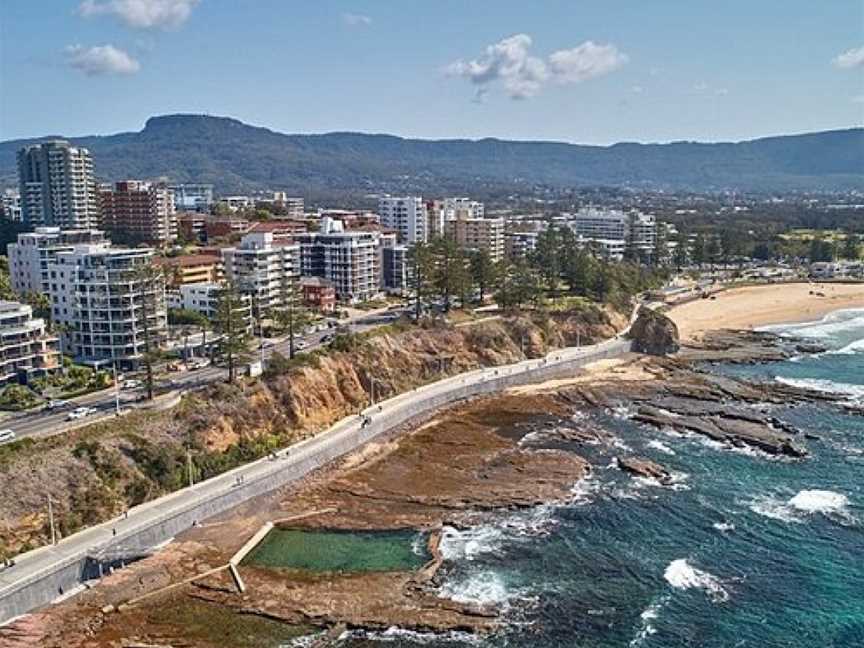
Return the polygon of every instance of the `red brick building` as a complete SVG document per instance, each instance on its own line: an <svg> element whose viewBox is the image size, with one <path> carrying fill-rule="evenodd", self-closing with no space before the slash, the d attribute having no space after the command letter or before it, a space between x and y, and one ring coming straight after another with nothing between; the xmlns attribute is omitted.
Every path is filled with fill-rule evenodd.
<svg viewBox="0 0 864 648"><path fill-rule="evenodd" d="M324 313L331 313L335 311L336 307L336 297L335 288L333 284L325 279L318 277L303 277L300 281L300 288L302 292L304 305Z"/></svg>

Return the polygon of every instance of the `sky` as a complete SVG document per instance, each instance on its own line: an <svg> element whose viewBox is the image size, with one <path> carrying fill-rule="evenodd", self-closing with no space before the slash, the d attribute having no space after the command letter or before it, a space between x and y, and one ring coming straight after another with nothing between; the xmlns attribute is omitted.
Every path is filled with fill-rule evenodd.
<svg viewBox="0 0 864 648"><path fill-rule="evenodd" d="M0 140L56 134L75 136L140 130L149 116L173 113L202 113L225 116L288 133L359 131L427 138L498 138L604 144L622 141L661 142L682 140L725 141L864 125L864 1L851 0L393 0L0 0Z"/></svg>

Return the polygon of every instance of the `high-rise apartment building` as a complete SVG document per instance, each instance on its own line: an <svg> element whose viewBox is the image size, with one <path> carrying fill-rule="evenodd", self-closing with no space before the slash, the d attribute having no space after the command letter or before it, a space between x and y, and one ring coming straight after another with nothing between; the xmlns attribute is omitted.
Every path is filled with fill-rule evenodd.
<svg viewBox="0 0 864 648"><path fill-rule="evenodd" d="M86 244L100 244L106 242L103 232L99 230L62 230L57 227L37 227L33 232L18 234L17 243L8 244L7 249L12 287L17 294L38 293L49 294L49 281L48 266L58 253L71 251L75 245Z"/></svg>
<svg viewBox="0 0 864 648"><path fill-rule="evenodd" d="M31 306L11 301L0 301L0 384L30 380L60 367L60 358L57 349L58 338L47 333L45 322L40 318L33 318Z"/></svg>
<svg viewBox="0 0 864 648"><path fill-rule="evenodd" d="M282 298L286 285L297 281L300 273L300 245L283 241L275 242L272 232L246 233L237 247L222 249L225 277L235 285L239 291L251 296L253 310L257 318L269 317L282 306Z"/></svg>
<svg viewBox="0 0 864 648"><path fill-rule="evenodd" d="M355 303L370 300L380 294L380 234L376 231L344 231L342 223L328 218L322 219L320 232L300 234L296 237L301 247L301 275L306 276L316 276L330 281L334 286L337 299L344 302Z"/></svg>
<svg viewBox="0 0 864 648"><path fill-rule="evenodd" d="M629 212L613 209L603 209L586 207L573 214L568 214L564 216L565 221L577 236L591 241L620 242L633 245L636 249L650 254L653 250L656 240L657 223L654 216L634 211ZM617 246L611 246L617 250Z"/></svg>
<svg viewBox="0 0 864 648"><path fill-rule="evenodd" d="M485 214L485 208L483 203L466 197L453 197L444 199L442 207L444 214L444 221L452 220L460 216L471 218L483 218Z"/></svg>
<svg viewBox="0 0 864 648"><path fill-rule="evenodd" d="M153 250L149 248L118 248L101 245L75 245L72 250L58 253L48 265L49 285L53 320L63 325L64 349L76 356L79 362L97 366L115 362L121 367L135 367L139 365L148 346L153 352L167 341L167 315L164 281L143 276L142 270L153 263Z"/></svg>
<svg viewBox="0 0 864 648"><path fill-rule="evenodd" d="M178 235L178 228L173 193L166 185L135 180L126 180L115 184L113 188L100 191L100 201L103 227L114 241L131 244L144 243L157 246L164 246L176 240Z"/></svg>
<svg viewBox="0 0 864 648"><path fill-rule="evenodd" d="M378 212L381 226L395 230L399 237L400 242L410 245L419 242L424 242L428 240L426 204L421 197L388 197L379 198Z"/></svg>
<svg viewBox="0 0 864 648"><path fill-rule="evenodd" d="M213 188L213 184L185 183L168 185L174 196L175 207L179 211L186 211L209 212L214 200Z"/></svg>
<svg viewBox="0 0 864 648"><path fill-rule="evenodd" d="M22 215L22 220L34 226L49 225L77 229L97 227L99 223L99 210L97 192L93 174L93 164L89 151L84 148L71 146L69 142L62 140L55 140L36 145L28 146L18 150L17 159Z"/></svg>
<svg viewBox="0 0 864 648"><path fill-rule="evenodd" d="M500 261L504 256L505 240L504 235L505 223L503 219L488 219L480 217L476 218L468 216L469 211L458 211L457 218L445 221L445 235L453 239L460 248L468 250L486 251L494 262Z"/></svg>

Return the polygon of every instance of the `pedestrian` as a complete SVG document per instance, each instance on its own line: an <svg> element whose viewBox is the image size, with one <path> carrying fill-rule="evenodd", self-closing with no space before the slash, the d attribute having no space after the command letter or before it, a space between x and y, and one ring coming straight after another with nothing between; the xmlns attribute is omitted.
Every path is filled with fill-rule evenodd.
<svg viewBox="0 0 864 648"><path fill-rule="evenodd" d="M124 513L124 519L128 519L129 512L127 511L129 510L125 510Z"/></svg>
<svg viewBox="0 0 864 648"><path fill-rule="evenodd" d="M117 534L116 528L112 528L112 536L116 536Z"/></svg>

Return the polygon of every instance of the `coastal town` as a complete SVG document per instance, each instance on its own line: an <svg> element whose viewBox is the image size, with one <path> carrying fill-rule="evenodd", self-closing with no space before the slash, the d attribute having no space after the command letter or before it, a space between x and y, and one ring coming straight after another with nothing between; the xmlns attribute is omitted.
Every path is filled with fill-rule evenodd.
<svg viewBox="0 0 864 648"><path fill-rule="evenodd" d="M217 3L210 0L58 0L57 8L6 0L0 13L0 491L0 648L570 648L853 648L864 646L864 544L864 135L859 88L864 72L860 3L841 0L817 11L803 2L784 5L783 16L737 1L718 9L509 2L417 3ZM735 47L705 49L733 32Z"/></svg>

